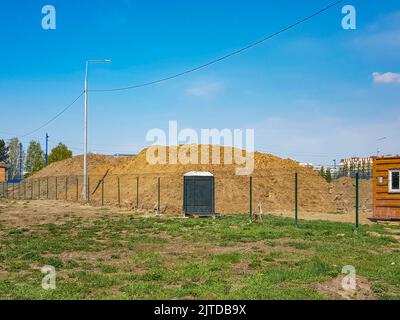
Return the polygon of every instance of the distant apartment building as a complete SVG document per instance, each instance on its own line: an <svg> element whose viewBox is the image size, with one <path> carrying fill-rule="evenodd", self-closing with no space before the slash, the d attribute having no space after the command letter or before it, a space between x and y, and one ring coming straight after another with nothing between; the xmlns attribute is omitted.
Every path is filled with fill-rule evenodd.
<svg viewBox="0 0 400 320"><path fill-rule="evenodd" d="M364 167L372 168L373 162L373 157L351 157L353 158L343 159L341 160L340 164L345 167L345 166L357 169L366 168Z"/></svg>
<svg viewBox="0 0 400 320"><path fill-rule="evenodd" d="M361 178L371 178L372 175L373 157L354 157L346 159L342 159L338 165L314 165L311 163L298 163L302 166L312 168L316 172L321 172L322 167L325 173L329 169L332 178L338 178L346 176L350 177L354 177L358 172Z"/></svg>
<svg viewBox="0 0 400 320"><path fill-rule="evenodd" d="M342 176L353 176L357 173L358 173L364 178L372 178L373 157L353 157L346 159L342 159L340 163L340 170L339 175Z"/></svg>

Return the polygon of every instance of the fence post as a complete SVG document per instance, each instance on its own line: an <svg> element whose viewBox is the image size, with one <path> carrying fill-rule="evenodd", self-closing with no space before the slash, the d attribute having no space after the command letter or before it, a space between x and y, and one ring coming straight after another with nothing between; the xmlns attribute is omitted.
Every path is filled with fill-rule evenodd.
<svg viewBox="0 0 400 320"><path fill-rule="evenodd" d="M253 178L254 177L250 176L250 186L249 190L250 194L250 223L252 223L253 213L252 203L253 201L252 202L253 194Z"/></svg>
<svg viewBox="0 0 400 320"><path fill-rule="evenodd" d="M104 206L104 179L102 180L101 191L101 204L103 208Z"/></svg>
<svg viewBox="0 0 400 320"><path fill-rule="evenodd" d="M31 200L33 200L33 191L34 185L34 181L32 178L31 187Z"/></svg>
<svg viewBox="0 0 400 320"><path fill-rule="evenodd" d="M65 187L65 201L68 201L68 176L66 176Z"/></svg>
<svg viewBox="0 0 400 320"><path fill-rule="evenodd" d="M38 180L38 200L40 200L41 194L41 190L40 177Z"/></svg>
<svg viewBox="0 0 400 320"><path fill-rule="evenodd" d="M77 175L76 180L76 202L78 202L79 198L79 179Z"/></svg>
<svg viewBox="0 0 400 320"><path fill-rule="evenodd" d="M359 174L357 171L356 176L356 190L355 205L356 223L356 227L355 231L356 233L358 232L359 224Z"/></svg>
<svg viewBox="0 0 400 320"><path fill-rule="evenodd" d="M160 177L158 177L158 204L157 211L158 209L158 214L160 214Z"/></svg>
<svg viewBox="0 0 400 320"><path fill-rule="evenodd" d="M119 208L121 206L120 191L120 180L119 176L117 176L117 180L118 196L118 204Z"/></svg>
<svg viewBox="0 0 400 320"><path fill-rule="evenodd" d="M55 197L57 201L58 199L58 178L56 175L55 180Z"/></svg>
<svg viewBox="0 0 400 320"><path fill-rule="evenodd" d="M295 226L298 227L298 174L296 171L295 176L295 208Z"/></svg>
<svg viewBox="0 0 400 320"><path fill-rule="evenodd" d="M137 177L137 188L136 193L137 197L136 198L137 206L136 206L138 210L139 208L139 177Z"/></svg>

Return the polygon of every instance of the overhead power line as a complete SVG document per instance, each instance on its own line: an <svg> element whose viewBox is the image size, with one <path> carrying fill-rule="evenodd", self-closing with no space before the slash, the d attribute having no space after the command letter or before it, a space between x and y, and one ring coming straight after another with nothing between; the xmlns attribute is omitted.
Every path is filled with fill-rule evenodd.
<svg viewBox="0 0 400 320"><path fill-rule="evenodd" d="M252 48L261 44L297 26L306 22L343 2L343 0L339 0L298 21L280 30L244 47L230 53L201 65L173 75L156 80L134 85L123 87L108 89L94 89L88 91L95 92L108 92L121 91L140 88L153 85L180 77L190 73L192 73L209 66L215 64L232 57Z"/></svg>
<svg viewBox="0 0 400 320"><path fill-rule="evenodd" d="M23 138L31 135L37 132L58 118L64 113L71 107L81 98L84 93L85 92L81 92L78 97L75 98L72 103L71 103L65 107L58 113L39 127L29 132L22 135L18 136L18 138Z"/></svg>
<svg viewBox="0 0 400 320"><path fill-rule="evenodd" d="M227 59L239 54L273 38L297 26L306 22L343 2L343 0L339 0L298 21L276 32L265 37L264 38L246 46L228 54L208 62L204 64L170 76L156 80L144 83L124 87L109 89L101 89L89 90L92 92L108 92L128 90L153 85L186 75L220 62ZM54 121L67 111L71 107L83 96L84 92L81 92L78 97L74 99L72 103L71 103L65 107L58 113L47 121L42 125L35 129L17 137L22 138L32 135L45 127Z"/></svg>

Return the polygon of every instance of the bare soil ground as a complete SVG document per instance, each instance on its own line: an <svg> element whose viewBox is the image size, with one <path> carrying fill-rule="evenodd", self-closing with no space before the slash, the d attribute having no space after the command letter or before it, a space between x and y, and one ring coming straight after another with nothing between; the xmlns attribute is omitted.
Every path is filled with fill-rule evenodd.
<svg viewBox="0 0 400 320"><path fill-rule="evenodd" d="M7 202L7 204L0 202L0 222L8 227L23 227L36 224L50 224L48 223L60 224L77 219L96 219L100 217L111 219L125 216L133 211L125 208L106 207L102 209L94 206L81 204L74 202L68 202L60 200L17 200ZM318 221L316 220L327 221L354 223L355 219L354 214L334 213L299 212L299 219L303 220ZM157 215L154 210L152 215L148 210L140 211L135 210L136 214L143 217L152 217L156 216L163 217L173 217L177 215L169 215L165 214ZM370 213L362 212L359 217L360 224L374 224L369 219L373 215ZM295 213L287 211L285 212L275 212L267 213L281 217L293 218Z"/></svg>

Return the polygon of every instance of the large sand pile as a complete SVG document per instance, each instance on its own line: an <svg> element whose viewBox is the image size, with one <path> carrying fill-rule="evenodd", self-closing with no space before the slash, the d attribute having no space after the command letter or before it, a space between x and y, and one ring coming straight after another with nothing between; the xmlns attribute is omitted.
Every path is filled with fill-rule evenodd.
<svg viewBox="0 0 400 320"><path fill-rule="evenodd" d="M101 187L93 194L95 188L105 172L109 170L104 186L104 203L111 205L119 204L133 208L137 205L137 177L139 177L139 209L151 210L157 207L157 182L159 176L161 180L161 211L169 213L181 213L183 200L183 174L190 171L208 171L214 173L216 180L216 209L218 213L238 213L249 212L249 176L236 176L235 171L238 165L234 164L191 164L186 165L178 164L160 164L152 165L147 162L146 149L133 158L117 158L99 155L90 155L88 162L90 181L90 201L96 204L101 203ZM335 192L335 184L330 185L311 169L302 167L290 159L283 159L268 154L254 153L254 159L255 169L253 173L253 208L257 211L257 206L260 202L264 212L273 211L288 211L294 209L294 173L298 172L299 182L299 211L318 212L343 212L352 209L350 203L352 199L344 201L348 192L344 189L339 192ZM79 200L81 192L80 187L76 188L76 180L81 187L82 155L49 166L31 178L31 180L50 177L50 185L52 185L52 176L58 176L58 198L65 198L65 183L68 184L68 200ZM223 163L224 147L218 147ZM61 176L71 176L64 183ZM209 146L209 155L211 160L212 148ZM118 182L120 186L120 195L118 198ZM199 145L198 152L201 158L201 149ZM347 206L342 205L349 202Z"/></svg>
<svg viewBox="0 0 400 320"><path fill-rule="evenodd" d="M330 187L330 191L334 196L334 201L338 212L355 212L355 200L356 196L355 183L356 185L355 179L348 177L344 177L339 179L332 182ZM372 184L371 180L367 180L359 179L359 207L361 211L368 212L372 211Z"/></svg>
<svg viewBox="0 0 400 320"><path fill-rule="evenodd" d="M83 169L83 155L81 155L62 161L56 162L51 164L35 174L33 178L52 176L82 175ZM113 156L102 155L98 154L88 154L87 165L88 163L88 174L93 175L99 175L103 174L106 169L111 167L117 166L127 160L124 158L117 158Z"/></svg>

